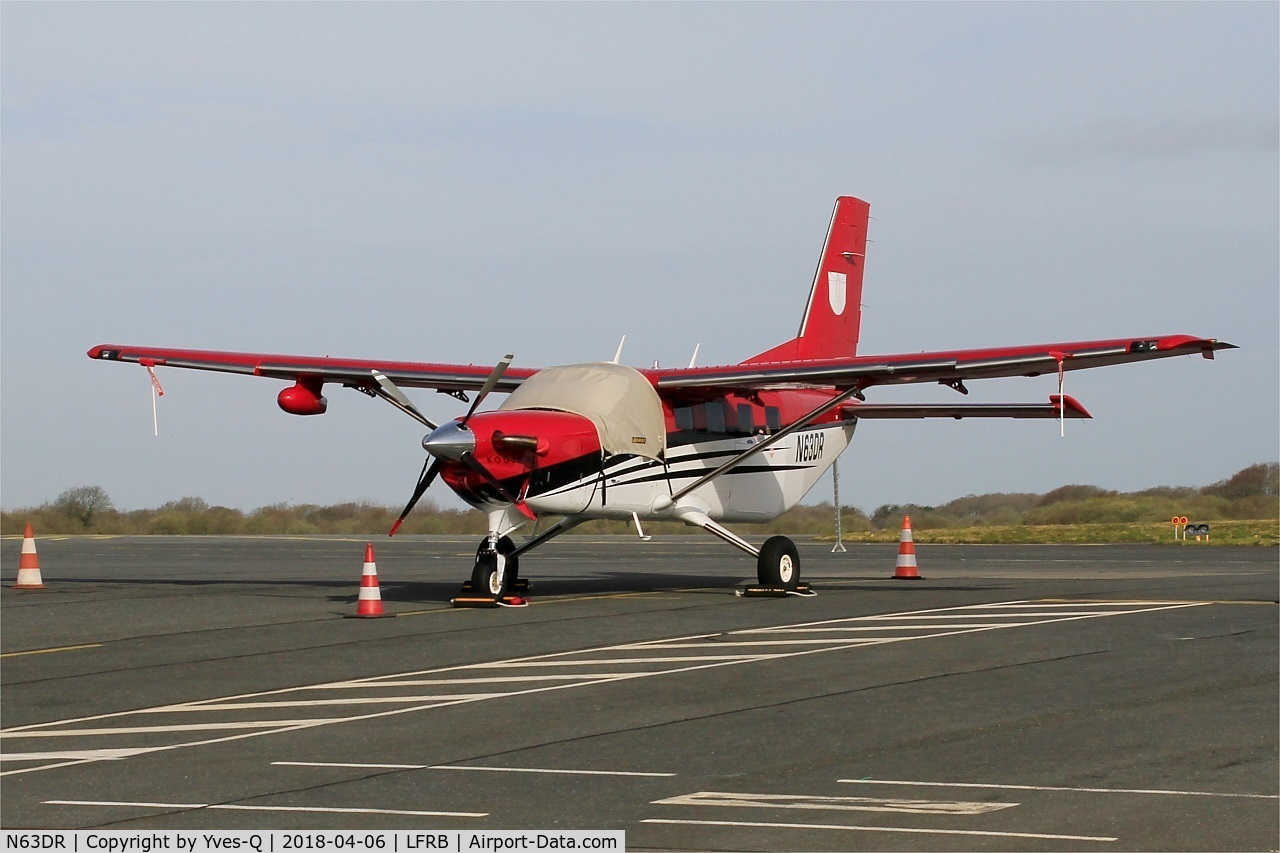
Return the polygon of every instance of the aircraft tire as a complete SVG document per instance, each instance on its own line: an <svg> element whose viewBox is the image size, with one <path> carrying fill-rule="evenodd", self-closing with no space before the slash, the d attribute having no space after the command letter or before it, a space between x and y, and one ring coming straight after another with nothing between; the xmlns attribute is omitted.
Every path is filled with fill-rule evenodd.
<svg viewBox="0 0 1280 853"><path fill-rule="evenodd" d="M497 548L498 552L506 557L506 573L508 578L507 588L512 588L519 575L518 570L518 558L509 555L517 548L510 536L504 536L498 541ZM477 550L477 564L487 545L487 539L482 539Z"/></svg>
<svg viewBox="0 0 1280 853"><path fill-rule="evenodd" d="M761 586L770 587L779 587L789 590L796 590L800 580L800 563L797 549L793 541L784 536L772 536L761 547L758 559L758 580Z"/></svg>
<svg viewBox="0 0 1280 853"><path fill-rule="evenodd" d="M496 600L503 598L510 590L510 573L505 562L500 576L498 572L498 564L499 556L495 553L490 552L478 556L473 571L471 579L472 593L491 597Z"/></svg>

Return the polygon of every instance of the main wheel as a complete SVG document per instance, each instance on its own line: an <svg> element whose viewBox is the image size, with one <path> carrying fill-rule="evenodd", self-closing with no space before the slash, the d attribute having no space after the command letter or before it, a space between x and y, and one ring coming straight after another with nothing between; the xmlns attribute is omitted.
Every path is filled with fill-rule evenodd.
<svg viewBox="0 0 1280 853"><path fill-rule="evenodd" d="M797 588L800 578L800 563L797 550L793 541L784 536L772 536L761 547L758 559L758 579L761 586L772 587L781 587L790 591Z"/></svg>

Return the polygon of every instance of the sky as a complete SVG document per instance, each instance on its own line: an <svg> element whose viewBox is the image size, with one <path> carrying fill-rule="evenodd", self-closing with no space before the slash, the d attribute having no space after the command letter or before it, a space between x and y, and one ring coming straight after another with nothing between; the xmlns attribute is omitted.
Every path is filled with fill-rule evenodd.
<svg viewBox="0 0 1280 853"><path fill-rule="evenodd" d="M0 506L38 506L72 486L101 485L120 509L147 508L188 496L246 510L273 503L404 502L422 465L421 426L380 401L332 387L324 417L292 417L276 408L277 380L163 369L155 437L149 379L141 367L88 360L85 351L101 342L488 365L512 350L520 367L611 359L624 334L623 363L677 365L734 363L795 335L835 197L852 194L871 202L861 355L1184 333L1232 342L1239 350L1068 374L1065 389L1094 413L1092 422L1002 421L865 422L840 461L841 502L864 509L992 492L1043 492L1072 482L1128 491L1159 485L1205 485L1280 455L1280 7L1273 3L182 3L3 3L0 20ZM969 401L1040 402L1056 391L1056 377L971 381ZM873 390L871 401L960 401L949 388L914 386ZM445 394L411 392L428 417L444 421L464 410ZM430 495L445 506L461 505L440 485ZM828 478L806 500L830 499Z"/></svg>

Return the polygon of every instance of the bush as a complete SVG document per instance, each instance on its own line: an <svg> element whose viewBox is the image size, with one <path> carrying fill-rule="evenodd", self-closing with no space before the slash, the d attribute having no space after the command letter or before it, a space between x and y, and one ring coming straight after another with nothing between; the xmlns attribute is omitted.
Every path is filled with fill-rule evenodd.
<svg viewBox="0 0 1280 853"><path fill-rule="evenodd" d="M1278 463L1251 464L1230 477L1206 487L1160 486L1125 495L1088 485L1067 485L1041 495L1023 493L967 495L940 506L882 504L870 516L854 507L842 508L842 527L847 534L899 529L903 515L910 515L915 528L923 530L968 527L1081 524L1111 522L1166 522L1173 516L1185 516L1195 521L1280 518L1280 486L1277 482ZM153 509L119 512L101 486L83 486L65 490L49 504L0 513L0 529L7 535L20 535L27 521L41 534L109 533L114 534L328 534L369 535L386 533L401 510L367 501L344 502L333 506L272 504L248 512L208 504L204 499L188 495ZM422 501L401 527L405 534L483 535L487 526L483 514L468 510L444 509L430 499ZM831 535L834 531L834 507L829 503L799 506L767 523L733 525L748 537L776 533ZM599 521L580 526L578 532L634 534L634 525L625 521ZM678 522L645 522L645 533L697 533L696 529Z"/></svg>

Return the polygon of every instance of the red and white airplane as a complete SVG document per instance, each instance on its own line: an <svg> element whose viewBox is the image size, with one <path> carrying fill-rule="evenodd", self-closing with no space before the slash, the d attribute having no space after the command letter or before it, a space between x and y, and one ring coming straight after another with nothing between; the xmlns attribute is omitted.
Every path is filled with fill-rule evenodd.
<svg viewBox="0 0 1280 853"><path fill-rule="evenodd" d="M857 354L869 204L854 197L840 197L836 203L797 337L731 366L635 369L613 361L534 369L511 366L511 353L491 369L475 366L159 348L102 344L87 352L94 359L245 374L292 382L278 396L279 407L293 415L314 415L326 412L325 384L341 385L390 402L431 430L421 442L428 455L412 495L391 535L437 477L488 518L488 535L481 541L471 578L472 590L500 600L513 588L520 556L584 521L601 518L640 520L676 519L704 529L757 558L760 585L794 592L800 581L800 562L793 541L776 535L757 547L725 527L723 523L768 521L796 505L845 449L861 419L947 417L1090 418L1074 399L1059 393L1044 404L891 404L866 402L866 393L880 385L939 382L967 395L965 381L1057 373L1060 385L1064 371L1191 354L1209 357L1234 345L1184 334L968 350L871 356ZM477 392L464 416L439 426L421 415L402 388L434 388L468 402L465 391ZM560 517L555 524L520 545L511 540L512 532L541 516ZM478 410L494 391L510 394L495 410Z"/></svg>

